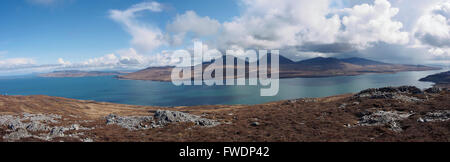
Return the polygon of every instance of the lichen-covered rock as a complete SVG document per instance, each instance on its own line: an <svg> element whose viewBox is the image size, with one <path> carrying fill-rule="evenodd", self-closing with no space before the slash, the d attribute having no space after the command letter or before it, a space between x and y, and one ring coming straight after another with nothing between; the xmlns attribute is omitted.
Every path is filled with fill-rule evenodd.
<svg viewBox="0 0 450 162"><path fill-rule="evenodd" d="M52 128L49 135L53 137L63 137L64 135L64 131L68 130L66 129L68 128L60 127L55 127L53 128Z"/></svg>
<svg viewBox="0 0 450 162"><path fill-rule="evenodd" d="M47 115L41 114L35 114L23 113L23 115L21 116L14 116L8 115L0 116L0 125L5 126L9 129L13 131L15 131L19 129L26 129L26 130L34 132L39 131L47 131L51 129L46 123L56 123L60 122L56 119L61 119L61 116L52 114Z"/></svg>
<svg viewBox="0 0 450 162"><path fill-rule="evenodd" d="M363 114L361 115L363 115L358 122L359 127L360 126L380 126L384 125L389 127L392 130L396 132L401 132L402 130L401 125L397 122L407 118L413 114L409 113L408 113L396 111L377 111L375 112L367 112Z"/></svg>
<svg viewBox="0 0 450 162"><path fill-rule="evenodd" d="M422 94L423 92L422 90L414 86L401 86L396 88L399 92L403 93L416 94Z"/></svg>
<svg viewBox="0 0 450 162"><path fill-rule="evenodd" d="M434 87L430 88L429 88L424 91L427 93L440 93L442 90L442 88Z"/></svg>
<svg viewBox="0 0 450 162"><path fill-rule="evenodd" d="M154 115L155 119L157 119L158 124L166 125L167 124L177 122L191 122L196 124L194 125L205 126L215 126L219 124L219 122L212 120L204 118L202 118L199 116L194 115L186 113L175 111L161 110L157 110Z"/></svg>
<svg viewBox="0 0 450 162"><path fill-rule="evenodd" d="M82 127L78 124L73 124L69 126L52 126L48 124L60 123L61 116L53 114L35 114L23 113L22 115L14 116L10 115L6 115L0 116L0 126L6 126L7 130L9 133L4 135L3 138L7 141L16 141L22 138L26 138L30 137L38 139L43 140L49 141L56 137L63 137L80 138L76 135L80 133L70 134L65 134L65 131L72 130L72 131L85 130L90 130L93 128L86 128Z"/></svg>
<svg viewBox="0 0 450 162"><path fill-rule="evenodd" d="M23 129L18 129L18 130L13 132L9 134L4 135L3 138L3 139L7 141L11 141L20 140L21 138L25 138L32 137L32 136L27 130Z"/></svg>
<svg viewBox="0 0 450 162"><path fill-rule="evenodd" d="M70 128L70 130L79 130L80 129L80 125L78 124L72 124Z"/></svg>
<svg viewBox="0 0 450 162"><path fill-rule="evenodd" d="M393 95L392 99L394 99L405 102L423 102L423 100L416 97L404 95L400 95L396 94L398 95Z"/></svg>
<svg viewBox="0 0 450 162"><path fill-rule="evenodd" d="M418 122L429 122L446 121L450 119L450 110L440 110L433 112L429 112L427 113L422 117L418 119Z"/></svg>
<svg viewBox="0 0 450 162"><path fill-rule="evenodd" d="M111 114L106 117L106 124L115 124L127 129L132 130L146 129L150 128L150 127L153 122L153 117L151 116L132 116L124 117L112 114Z"/></svg>
<svg viewBox="0 0 450 162"><path fill-rule="evenodd" d="M36 121L43 122L56 123L60 122L56 119L61 119L61 117L60 115L50 114L35 114L23 113L23 118L21 119L25 120Z"/></svg>
<svg viewBox="0 0 450 162"><path fill-rule="evenodd" d="M207 119L202 117L190 114L177 111L157 110L154 114L154 116L120 116L112 114L106 116L106 124L115 124L124 128L131 130L138 130L154 128L162 127L169 124L173 123L186 122L191 122L195 124L195 125L207 127L219 125L220 123L214 120Z"/></svg>
<svg viewBox="0 0 450 162"><path fill-rule="evenodd" d="M46 125L39 122L33 122L29 123L26 127L26 129L29 131L35 132L40 131L47 131L51 128L50 127Z"/></svg>
<svg viewBox="0 0 450 162"><path fill-rule="evenodd" d="M354 96L355 98L359 98L380 99L393 99L405 102L422 102L423 100L411 95L419 94L423 93L419 88L412 86L402 86L400 87L394 87L374 88L364 90Z"/></svg>

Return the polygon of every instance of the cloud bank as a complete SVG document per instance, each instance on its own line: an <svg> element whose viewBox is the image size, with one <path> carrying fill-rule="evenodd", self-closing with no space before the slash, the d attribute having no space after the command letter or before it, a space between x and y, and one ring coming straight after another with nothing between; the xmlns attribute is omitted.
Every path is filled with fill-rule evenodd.
<svg viewBox="0 0 450 162"><path fill-rule="evenodd" d="M376 0L372 1L322 0L309 1L305 0L239 0L242 10L241 14L228 21L221 22L211 17L198 14L192 10L177 14L173 19L168 21L164 30L152 25L152 20L142 20L138 18L143 12L156 13L165 12L163 4L156 2L145 2L136 4L124 10L113 9L108 12L109 18L122 26L132 36L129 49L119 49L114 53L95 58L91 58L79 63L73 63L62 58L57 60L59 68L144 68L150 66L160 66L171 65L176 61L170 60L170 56L177 50L183 50L192 51L193 41L202 40L206 43L204 51L207 55L214 56L228 49L279 49L283 55L295 60L320 56L348 57L353 56L359 56L391 62L432 63L450 64L450 2L441 0L420 1L422 0L400 1ZM0 61L0 69L4 67L23 66L36 63L30 60L18 59ZM51 3L57 0L32 0L38 3ZM174 49L181 45L188 49Z"/></svg>

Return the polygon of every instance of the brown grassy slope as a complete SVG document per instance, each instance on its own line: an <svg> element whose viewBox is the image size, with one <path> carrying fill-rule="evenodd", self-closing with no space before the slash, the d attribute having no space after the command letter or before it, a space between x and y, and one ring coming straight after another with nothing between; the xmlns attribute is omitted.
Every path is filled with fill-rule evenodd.
<svg viewBox="0 0 450 162"><path fill-rule="evenodd" d="M276 102L258 105L212 106L181 107L169 108L125 105L68 99L56 97L40 96L0 96L0 114L20 114L24 112L33 113L48 113L59 114L66 118L78 117L70 120L93 120L84 126L96 126L96 129L85 132L86 136L98 141L227 141L360 141L450 141L450 121L421 123L417 122L418 118L429 112L450 109L450 93L446 91L439 94L420 94L415 96L424 99L429 98L424 102L417 103L411 102L403 102L392 99L363 99L353 98L352 95L344 95L315 99L306 99ZM204 116L206 118L219 120L223 123L217 127L207 128L192 127L189 123L171 125L167 127L144 130L132 131L113 125L106 125L104 117L112 112L121 115L151 115L153 111L158 109L164 109L181 111ZM356 124L363 111L374 110L414 112L414 115L400 122L404 131L399 133L394 132L385 126L356 126L348 128L348 124L352 125ZM74 141L70 137L57 140ZM252 122L259 122L259 126L252 126ZM344 103L349 104L344 108L338 108ZM5 133L5 129L0 129L0 136ZM33 141L33 139L26 139L23 141ZM358 101L360 104L351 104Z"/></svg>

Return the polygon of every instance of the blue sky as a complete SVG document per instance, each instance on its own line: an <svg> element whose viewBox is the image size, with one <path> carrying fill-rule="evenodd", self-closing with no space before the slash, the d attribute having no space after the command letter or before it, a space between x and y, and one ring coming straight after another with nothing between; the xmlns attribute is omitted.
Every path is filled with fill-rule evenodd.
<svg viewBox="0 0 450 162"><path fill-rule="evenodd" d="M243 53L248 49L279 49L282 55L295 60L317 57L362 57L395 63L450 65L450 2L446 0L361 0L277 0L148 0L2 0L0 4L0 75L9 75L69 69L91 70L139 69L151 66L173 65L171 57L176 50L192 50L193 41L202 40L204 44L204 53L208 55L216 55L230 49Z"/></svg>
<svg viewBox="0 0 450 162"><path fill-rule="evenodd" d="M2 58L25 57L30 57L35 59L38 63L47 64L56 63L57 58L63 57L74 62L79 61L113 52L118 49L129 47L130 35L125 32L121 26L109 18L108 11L112 9L125 9L135 4L142 2L141 0L77 0L61 2L53 4L45 4L35 3L25 0L6 0L1 2L0 9L0 20L5 23L0 24L0 51L8 51L8 55L1 56ZM195 0L189 1L169 0L159 1L168 8L168 11L161 13L147 13L139 18L162 28L178 13L183 13L187 10L194 10L200 15L208 15L222 21L229 20L239 13L237 3L232 0L228 1Z"/></svg>

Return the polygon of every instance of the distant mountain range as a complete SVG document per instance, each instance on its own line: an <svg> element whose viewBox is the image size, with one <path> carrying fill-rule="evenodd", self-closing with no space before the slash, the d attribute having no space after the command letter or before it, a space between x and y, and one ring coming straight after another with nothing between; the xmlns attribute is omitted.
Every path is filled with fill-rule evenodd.
<svg viewBox="0 0 450 162"><path fill-rule="evenodd" d="M366 73L392 73L404 71L416 71L437 70L441 68L430 67L421 65L413 65L393 64L376 61L357 57L341 59L329 57L330 58L319 57L295 62L281 55L279 57L279 66L280 64L279 74L280 78L312 77L346 76L353 75L358 75ZM141 80L166 81L171 81L171 73L174 66L167 66L165 67L150 67L136 72L118 76L118 78L124 79ZM205 62L203 65L203 69L212 64L214 61L210 62ZM248 70L248 62L246 62L246 67ZM244 76L248 78L248 73ZM240 58L234 58L235 61ZM229 69L234 67L225 67ZM245 77L243 76L234 76L237 77ZM269 58L268 63L270 63L270 57Z"/></svg>
<svg viewBox="0 0 450 162"><path fill-rule="evenodd" d="M119 75L123 75L127 74L123 72L109 71L87 71L71 70L68 70L64 71L56 71L49 73L40 74L37 76L44 77L84 77L101 76L106 76Z"/></svg>

